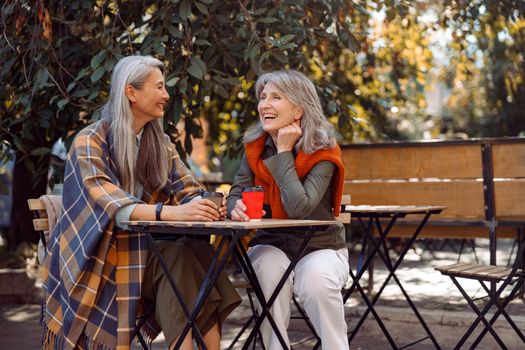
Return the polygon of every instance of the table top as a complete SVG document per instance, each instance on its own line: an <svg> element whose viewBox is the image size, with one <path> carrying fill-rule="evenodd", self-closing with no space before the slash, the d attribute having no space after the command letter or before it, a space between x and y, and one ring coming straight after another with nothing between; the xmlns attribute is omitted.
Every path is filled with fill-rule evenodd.
<svg viewBox="0 0 525 350"><path fill-rule="evenodd" d="M447 208L446 206L425 206L387 205L343 205L342 208L342 212L349 213L380 213L384 214L391 213L403 213L407 214L414 213L421 213L434 212L438 213Z"/></svg>
<svg viewBox="0 0 525 350"><path fill-rule="evenodd" d="M149 221L145 220L129 221L123 221L122 223L131 226L129 227L138 226L173 227L183 228L187 227L198 228L233 229L247 230L254 229L280 228L293 227L300 227L319 226L332 225L338 222L334 220L307 220L285 219L263 219L259 221L255 221L243 222L227 219L223 221L201 222L203 221Z"/></svg>

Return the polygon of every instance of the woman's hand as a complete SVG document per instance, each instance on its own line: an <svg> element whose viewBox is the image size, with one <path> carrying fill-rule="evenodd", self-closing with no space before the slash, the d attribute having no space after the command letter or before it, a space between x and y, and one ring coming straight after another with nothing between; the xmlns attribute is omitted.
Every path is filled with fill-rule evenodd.
<svg viewBox="0 0 525 350"><path fill-rule="evenodd" d="M199 198L184 204L173 206L164 206L161 215L162 220L193 221L216 221L221 219L221 215L216 206L211 200Z"/></svg>
<svg viewBox="0 0 525 350"><path fill-rule="evenodd" d="M223 220L226 218L227 208L227 203L225 198L223 197L222 203L220 208L219 209L220 220L222 221Z"/></svg>
<svg viewBox="0 0 525 350"><path fill-rule="evenodd" d="M238 199L236 202L235 206L231 213L231 219L235 221L249 221L249 217L248 216L245 212L247 208L245 204L243 203L242 199Z"/></svg>
<svg viewBox="0 0 525 350"><path fill-rule="evenodd" d="M279 153L287 151L292 151L293 148L298 139L302 136L302 131L298 122L293 122L293 123L279 129L277 133L277 143L276 141L277 152Z"/></svg>
<svg viewBox="0 0 525 350"><path fill-rule="evenodd" d="M248 221L250 220L249 216L245 213L247 209L246 205L243 203L242 199L238 199L234 208L231 213L231 219L235 221ZM266 211L262 209L262 214L263 218L266 214Z"/></svg>

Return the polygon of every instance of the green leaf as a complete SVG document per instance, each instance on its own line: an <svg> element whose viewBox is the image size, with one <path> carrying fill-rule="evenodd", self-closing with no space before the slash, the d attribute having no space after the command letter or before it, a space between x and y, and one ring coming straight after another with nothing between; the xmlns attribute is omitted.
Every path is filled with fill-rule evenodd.
<svg viewBox="0 0 525 350"><path fill-rule="evenodd" d="M180 17L184 20L187 20L191 15L191 0L183 0L181 4L179 9L179 13Z"/></svg>
<svg viewBox="0 0 525 350"><path fill-rule="evenodd" d="M285 44L281 46L279 46L280 51L281 50L285 50L295 48L298 46L294 43L288 43L286 44Z"/></svg>
<svg viewBox="0 0 525 350"><path fill-rule="evenodd" d="M327 109L329 114L334 114L336 113L338 108L336 102L332 100L328 102Z"/></svg>
<svg viewBox="0 0 525 350"><path fill-rule="evenodd" d="M189 68L187 69L188 73L195 77L199 79L202 79L206 73L206 65L199 56L193 56L190 60L191 64Z"/></svg>
<svg viewBox="0 0 525 350"><path fill-rule="evenodd" d="M69 94L76 85L76 81L72 81L74 82L71 82L68 86L66 90Z"/></svg>
<svg viewBox="0 0 525 350"><path fill-rule="evenodd" d="M87 89L81 89L83 90L78 90L74 92L71 96L74 97L78 98L87 96L89 94L89 90Z"/></svg>
<svg viewBox="0 0 525 350"><path fill-rule="evenodd" d="M256 22L268 24L274 23L279 21L279 19L275 18L261 18L256 21Z"/></svg>
<svg viewBox="0 0 525 350"><path fill-rule="evenodd" d="M280 44L284 44L290 41L295 38L295 35L293 34L290 34L286 35L280 38L278 41Z"/></svg>
<svg viewBox="0 0 525 350"><path fill-rule="evenodd" d="M93 91L89 96L87 99L87 101L91 101L97 97L98 97L98 96L100 92L101 91Z"/></svg>
<svg viewBox="0 0 525 350"><path fill-rule="evenodd" d="M209 13L207 7L201 3L197 2L199 1L194 2L194 3L199 11L205 15L209 15Z"/></svg>
<svg viewBox="0 0 525 350"><path fill-rule="evenodd" d="M49 76L47 71L44 69L42 68L38 70L34 80L36 85L41 85L47 82Z"/></svg>
<svg viewBox="0 0 525 350"><path fill-rule="evenodd" d="M177 77L174 77L166 82L166 86L171 87L175 86L176 84L180 79L180 78L176 76Z"/></svg>
<svg viewBox="0 0 525 350"><path fill-rule="evenodd" d="M245 56L245 59L254 59L259 53L260 49L260 45L261 44L257 43L256 44L250 47L249 48Z"/></svg>
<svg viewBox="0 0 525 350"><path fill-rule="evenodd" d="M181 80L178 86L179 87L179 91L183 94L185 94L187 89L187 80L185 79L181 79Z"/></svg>
<svg viewBox="0 0 525 350"><path fill-rule="evenodd" d="M199 57L201 56L193 56L191 59L191 63L199 66L203 72L206 72L206 63Z"/></svg>
<svg viewBox="0 0 525 350"><path fill-rule="evenodd" d="M200 39L195 41L195 44L201 46L212 46L212 45L208 40L202 39Z"/></svg>
<svg viewBox="0 0 525 350"><path fill-rule="evenodd" d="M60 110L64 108L64 107L69 101L66 99L62 99L58 101L57 106Z"/></svg>
<svg viewBox="0 0 525 350"><path fill-rule="evenodd" d="M100 66L101 62L105 59L106 55L106 51L103 50L93 57L90 64L92 69L95 70Z"/></svg>
<svg viewBox="0 0 525 350"><path fill-rule="evenodd" d="M288 57L281 52L279 51L273 51L272 53L272 57L273 57L279 61L279 62L284 63L288 63Z"/></svg>
<svg viewBox="0 0 525 350"><path fill-rule="evenodd" d="M105 71L104 67L100 67L95 70L95 71L91 76L91 81L94 83L101 79L105 72Z"/></svg>
<svg viewBox="0 0 525 350"><path fill-rule="evenodd" d="M203 77L203 73L200 67L199 67L195 65L190 65L192 66L188 67L187 72L191 75L199 79L202 79Z"/></svg>
<svg viewBox="0 0 525 350"><path fill-rule="evenodd" d="M86 76L89 72L90 67L86 67L81 70L80 71L77 75L75 79L75 80L79 80Z"/></svg>

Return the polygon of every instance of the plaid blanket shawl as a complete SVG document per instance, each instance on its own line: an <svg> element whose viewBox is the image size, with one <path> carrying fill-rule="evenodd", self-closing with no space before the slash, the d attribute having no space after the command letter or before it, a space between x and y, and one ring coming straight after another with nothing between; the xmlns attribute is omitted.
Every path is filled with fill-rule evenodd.
<svg viewBox="0 0 525 350"><path fill-rule="evenodd" d="M43 349L129 349L138 311L145 266L148 256L148 248L146 236L140 233L131 233L116 229L114 219L118 209L128 204L144 202L148 203L161 202L175 204L187 202L200 188L181 160L173 144L169 144L171 172L168 183L162 191L155 193L145 187L142 199L135 198L121 189L113 161L111 139L107 122L102 120L81 131L76 137L70 151L66 166L62 204L63 211L51 237L44 265L43 279L46 292L44 321L46 328L43 341ZM156 336L159 331L157 327L150 336Z"/></svg>

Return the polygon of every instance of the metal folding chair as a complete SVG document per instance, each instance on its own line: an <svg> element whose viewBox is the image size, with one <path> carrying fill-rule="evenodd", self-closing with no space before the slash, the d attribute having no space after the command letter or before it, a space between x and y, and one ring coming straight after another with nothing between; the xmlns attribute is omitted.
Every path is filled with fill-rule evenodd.
<svg viewBox="0 0 525 350"><path fill-rule="evenodd" d="M499 316L503 315L512 328L525 345L525 337L505 310L505 308L514 297L525 280L525 274L522 266L525 250L525 245L523 239L523 228L519 228L518 231L520 240L520 244L514 264L512 268L489 265L462 263L458 263L438 268L436 270L450 277L460 292L477 316L458 343L454 349L460 349L472 334L480 322L485 326L469 348L476 348L487 333L489 331L502 349L508 349L503 341L493 328L493 326ZM459 278L473 279L478 281L486 293L489 300L482 310L476 306L473 299L468 295L457 279ZM494 306L497 309L488 321L486 315ZM502 297L504 291L511 285L510 293ZM491 288L491 283L501 283L498 288Z"/></svg>

